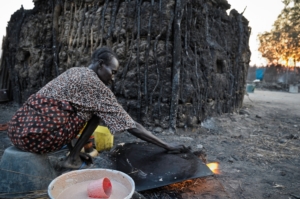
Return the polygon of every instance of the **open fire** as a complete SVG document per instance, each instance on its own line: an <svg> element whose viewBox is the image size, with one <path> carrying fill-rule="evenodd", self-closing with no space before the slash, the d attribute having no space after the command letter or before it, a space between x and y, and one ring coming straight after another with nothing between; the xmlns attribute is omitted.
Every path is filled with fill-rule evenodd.
<svg viewBox="0 0 300 199"><path fill-rule="evenodd" d="M206 164L209 168L214 174L220 174L221 173L219 167L219 163L217 162L212 162L214 163L210 163Z"/></svg>

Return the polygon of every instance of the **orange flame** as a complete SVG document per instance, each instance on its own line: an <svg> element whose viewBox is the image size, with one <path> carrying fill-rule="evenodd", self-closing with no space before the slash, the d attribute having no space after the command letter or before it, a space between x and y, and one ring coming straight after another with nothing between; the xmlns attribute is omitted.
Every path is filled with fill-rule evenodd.
<svg viewBox="0 0 300 199"><path fill-rule="evenodd" d="M219 167L219 163L217 162L212 162L214 163L210 163L206 164L209 168L214 174L220 174L221 173Z"/></svg>

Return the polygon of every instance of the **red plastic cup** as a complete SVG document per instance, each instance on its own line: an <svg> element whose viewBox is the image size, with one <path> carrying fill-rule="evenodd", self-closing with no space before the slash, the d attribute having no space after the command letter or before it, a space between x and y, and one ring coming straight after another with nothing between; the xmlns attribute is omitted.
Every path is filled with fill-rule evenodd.
<svg viewBox="0 0 300 199"><path fill-rule="evenodd" d="M89 184L87 188L88 196L94 198L109 198L112 192L112 185L109 179L107 178L102 178L98 180L96 180L94 181Z"/></svg>

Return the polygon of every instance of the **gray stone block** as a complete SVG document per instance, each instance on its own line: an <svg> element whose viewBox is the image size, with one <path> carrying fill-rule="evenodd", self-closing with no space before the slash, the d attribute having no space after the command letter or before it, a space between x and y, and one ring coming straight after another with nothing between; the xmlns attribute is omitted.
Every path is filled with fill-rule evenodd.
<svg viewBox="0 0 300 199"><path fill-rule="evenodd" d="M14 146L10 146L5 150L0 162L0 193L7 194L7 195L27 193L31 191L46 190L51 181L57 176L56 172L51 165L49 159L47 155L41 155L23 151L19 149Z"/></svg>

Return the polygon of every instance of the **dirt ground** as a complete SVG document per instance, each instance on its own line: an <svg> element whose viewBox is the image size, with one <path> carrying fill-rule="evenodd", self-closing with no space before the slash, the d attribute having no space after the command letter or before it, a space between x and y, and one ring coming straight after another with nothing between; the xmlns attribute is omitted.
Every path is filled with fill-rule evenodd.
<svg viewBox="0 0 300 199"><path fill-rule="evenodd" d="M160 133L155 134L164 140L182 143L191 147L193 151L205 150L207 162L219 162L221 174L205 178L190 180L165 187L160 189L147 191L142 193L146 198L181 198L185 199L212 198L257 199L262 198L287 199L300 198L300 93L295 94L284 92L274 92L268 91L256 90L244 98L243 108L235 113L225 114L211 118L203 122L200 128L194 129L178 130L177 135L164 135ZM0 123L6 123L17 109L17 105L10 103L0 103ZM0 157L6 147L10 146L10 142L7 137L5 131L0 131ZM124 133L119 135L115 136L115 144L122 142L137 141L139 140L127 133Z"/></svg>

